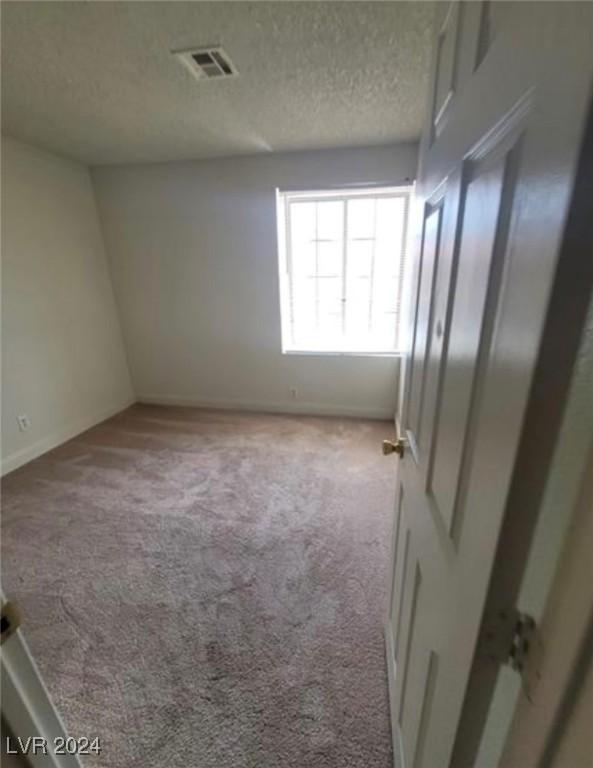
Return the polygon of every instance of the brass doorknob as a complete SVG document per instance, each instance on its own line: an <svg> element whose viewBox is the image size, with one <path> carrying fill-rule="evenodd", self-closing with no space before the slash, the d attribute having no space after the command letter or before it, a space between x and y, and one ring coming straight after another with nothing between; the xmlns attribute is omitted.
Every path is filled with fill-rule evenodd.
<svg viewBox="0 0 593 768"><path fill-rule="evenodd" d="M397 453L401 459L402 457L403 459L405 444L404 438L398 438L395 442L388 440L383 440L382 445L382 449L383 455L388 455L392 453Z"/></svg>

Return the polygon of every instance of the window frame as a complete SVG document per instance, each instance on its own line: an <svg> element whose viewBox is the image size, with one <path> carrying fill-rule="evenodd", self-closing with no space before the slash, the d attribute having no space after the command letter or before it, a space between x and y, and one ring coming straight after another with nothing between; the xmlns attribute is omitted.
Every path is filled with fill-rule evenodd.
<svg viewBox="0 0 593 768"><path fill-rule="evenodd" d="M404 354L401 341L402 308L405 308L404 294L407 281L410 220L415 183L407 184L336 188L332 189L292 190L276 189L277 224L278 228L278 257L280 300L282 354L291 355L330 356L399 357ZM340 201L344 203L342 250L342 296L343 308L346 301L345 292L348 262L347 213L349 200L369 198L393 198L399 197L404 199L404 210L401 247L402 261L398 290L399 290L396 344L397 348L384 350L347 348L339 349L295 345L293 338L294 321L293 282L291 269L292 263L290 217L290 204L295 201L312 202Z"/></svg>

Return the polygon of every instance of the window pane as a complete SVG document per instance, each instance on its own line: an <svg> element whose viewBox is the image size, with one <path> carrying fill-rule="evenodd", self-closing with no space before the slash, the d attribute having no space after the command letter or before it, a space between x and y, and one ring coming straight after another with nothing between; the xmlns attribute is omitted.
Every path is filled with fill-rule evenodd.
<svg viewBox="0 0 593 768"><path fill-rule="evenodd" d="M370 313L371 282L369 277L353 277L348 280L347 290L346 313L346 331L349 336L353 335L358 345L360 342L360 337L366 335L369 329Z"/></svg>
<svg viewBox="0 0 593 768"><path fill-rule="evenodd" d="M296 280L293 285L293 305L292 309L294 324L294 342L297 344L307 343L310 338L314 335L316 327L316 279L311 277Z"/></svg>
<svg viewBox="0 0 593 768"><path fill-rule="evenodd" d="M348 222L347 226L349 239L366 238L374 238L375 199L363 198L361 199L353 199L348 202Z"/></svg>
<svg viewBox="0 0 593 768"><path fill-rule="evenodd" d="M301 242L293 243L291 255L292 261L292 271L295 277L313 277L316 273L316 245L315 241L305 241Z"/></svg>
<svg viewBox="0 0 593 768"><path fill-rule="evenodd" d="M348 274L354 277L370 277L372 271L374 247L374 241L370 240L361 240L357 241L349 241L347 256Z"/></svg>
<svg viewBox="0 0 593 768"><path fill-rule="evenodd" d="M318 330L324 336L329 336L333 338L341 336L342 326L342 282L340 278L320 278L318 281Z"/></svg>
<svg viewBox="0 0 593 768"><path fill-rule="evenodd" d="M402 197L395 198L379 198L377 201L377 211L376 234L377 239L389 242L393 245L401 243L402 237L402 230L404 218L404 209L405 203Z"/></svg>
<svg viewBox="0 0 593 768"><path fill-rule="evenodd" d="M325 277L337 277L341 278L343 269L343 261L342 242L317 242L317 275Z"/></svg>
<svg viewBox="0 0 593 768"><path fill-rule="evenodd" d="M342 281L338 278L320 278L318 281L318 301L320 314L326 315L341 314L341 303Z"/></svg>
<svg viewBox="0 0 593 768"><path fill-rule="evenodd" d="M396 326L395 321L395 315L392 313L384 313L375 317L372 330L372 337L374 344L385 349L389 349L394 347Z"/></svg>
<svg viewBox="0 0 593 768"><path fill-rule="evenodd" d="M343 235L343 203L340 201L327 201L317 203L317 237L321 239L338 240L342 241Z"/></svg>
<svg viewBox="0 0 593 768"><path fill-rule="evenodd" d="M316 237L316 204L311 202L297 202L290 204L290 224L292 239L292 243L300 243L312 240Z"/></svg>
<svg viewBox="0 0 593 768"><path fill-rule="evenodd" d="M375 313L379 314L383 312L394 312L397 307L399 297L398 293L398 280L394 277L374 281L374 289L373 304Z"/></svg>
<svg viewBox="0 0 593 768"><path fill-rule="evenodd" d="M337 351L395 351L404 257L403 239L407 212L407 197L400 194L375 196L359 193L343 193L340 200L322 198L312 193L310 197L289 199L288 248L285 260L288 277L288 291L283 291L283 328L290 330L290 342L285 341L285 348ZM290 297L290 318L284 317L285 295Z"/></svg>
<svg viewBox="0 0 593 768"><path fill-rule="evenodd" d="M401 247L399 242L384 239L376 241L375 248L375 272L379 279L384 279L387 277L394 277L400 273L401 263Z"/></svg>

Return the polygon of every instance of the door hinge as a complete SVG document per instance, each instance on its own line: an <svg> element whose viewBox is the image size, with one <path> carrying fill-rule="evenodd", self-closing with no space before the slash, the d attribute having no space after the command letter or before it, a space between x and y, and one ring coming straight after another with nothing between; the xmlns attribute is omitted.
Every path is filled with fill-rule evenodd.
<svg viewBox="0 0 593 768"><path fill-rule="evenodd" d="M520 674L524 673L529 655L532 651L536 638L536 625L535 621L529 614L523 613L517 611L507 660L506 662L509 666Z"/></svg>
<svg viewBox="0 0 593 768"><path fill-rule="evenodd" d="M514 610L500 610L494 621L489 621L484 629L481 646L482 650L481 657L489 661L509 666L521 676L523 690L527 698L531 702L535 687L540 677L540 673L543 649L537 625L533 617L526 613Z"/></svg>
<svg viewBox="0 0 593 768"><path fill-rule="evenodd" d="M8 601L2 604L0 622L1 629L0 640L0 644L3 644L18 628L21 622L21 618L19 610L17 606L14 602Z"/></svg>
<svg viewBox="0 0 593 768"><path fill-rule="evenodd" d="M529 702L533 703L534 692L541 677L541 673L543 657L543 644L537 623L529 614L516 611L515 616L515 623L508 656L506 663L520 675L523 692Z"/></svg>

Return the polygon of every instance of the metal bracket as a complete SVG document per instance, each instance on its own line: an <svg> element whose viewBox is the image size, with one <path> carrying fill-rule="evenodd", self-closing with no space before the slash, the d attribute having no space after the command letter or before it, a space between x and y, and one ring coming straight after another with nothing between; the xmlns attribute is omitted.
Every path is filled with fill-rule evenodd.
<svg viewBox="0 0 593 768"><path fill-rule="evenodd" d="M530 703L532 703L535 690L541 678L541 672L543 657L543 646L540 634L535 620L528 614L517 612L515 627L507 663L521 676L523 692Z"/></svg>
<svg viewBox="0 0 593 768"><path fill-rule="evenodd" d="M517 612L514 630L509 651L507 662L514 670L522 674L525 668L528 656L535 638L536 627L535 620L528 614Z"/></svg>
<svg viewBox="0 0 593 768"><path fill-rule="evenodd" d="M481 643L481 657L490 662L509 666L521 676L523 690L528 700L532 701L533 693L539 679L543 649L535 620L528 614L513 610L501 610L485 627Z"/></svg>
<svg viewBox="0 0 593 768"><path fill-rule="evenodd" d="M21 623L21 616L17 605L13 602L8 601L2 605L0 620L0 627L1 631L0 636L0 644L2 644L17 630Z"/></svg>

